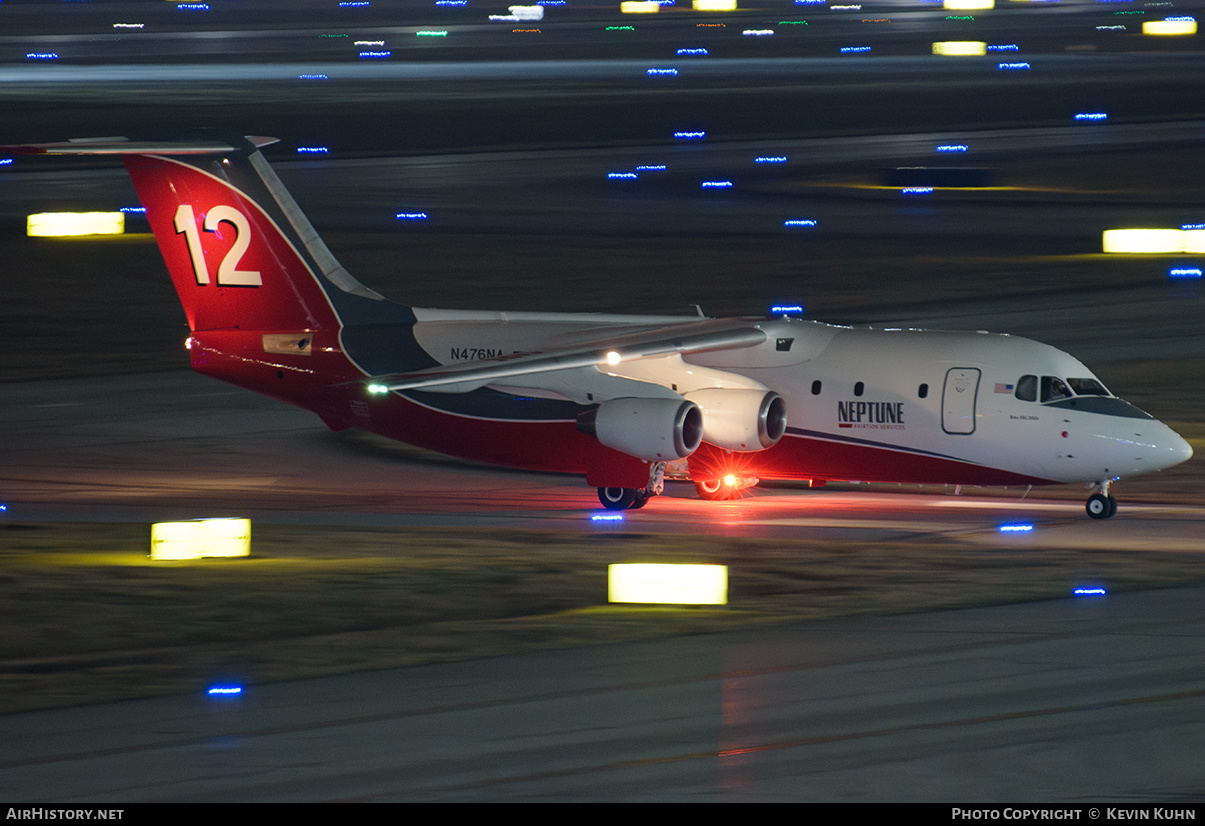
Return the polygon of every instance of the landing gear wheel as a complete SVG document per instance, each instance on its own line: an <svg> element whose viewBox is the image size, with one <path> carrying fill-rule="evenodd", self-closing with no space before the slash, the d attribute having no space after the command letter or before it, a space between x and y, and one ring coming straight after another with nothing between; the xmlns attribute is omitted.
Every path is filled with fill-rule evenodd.
<svg viewBox="0 0 1205 826"><path fill-rule="evenodd" d="M648 502L651 496L643 491L639 491L629 509L636 510L644 507Z"/></svg>
<svg viewBox="0 0 1205 826"><path fill-rule="evenodd" d="M1116 512L1117 508L1117 504L1116 500L1113 496L1100 493L1092 494L1087 500L1086 505L1086 511L1089 517L1095 519L1106 519L1112 517Z"/></svg>
<svg viewBox="0 0 1205 826"><path fill-rule="evenodd" d="M612 487L599 487L598 496L601 503L607 510L620 511L626 510L643 505L647 498L643 500L639 506L635 505L640 493L635 489Z"/></svg>
<svg viewBox="0 0 1205 826"><path fill-rule="evenodd" d="M723 479L703 479L695 481L696 491L703 500L714 501L733 499L736 494L735 489L730 486L724 484Z"/></svg>

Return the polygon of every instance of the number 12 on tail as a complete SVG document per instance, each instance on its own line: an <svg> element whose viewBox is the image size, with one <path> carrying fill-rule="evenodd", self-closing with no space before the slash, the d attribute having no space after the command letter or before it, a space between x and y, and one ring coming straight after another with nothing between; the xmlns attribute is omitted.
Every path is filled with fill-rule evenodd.
<svg viewBox="0 0 1205 826"><path fill-rule="evenodd" d="M259 271L237 269L250 244L251 238L250 225L245 215L233 207L225 205L219 205L210 209L205 217L204 232L219 234L219 225L224 222L230 224L235 230L234 242L221 261L217 273L217 286L262 286L262 278ZM209 272L192 204L180 204L176 212L174 224L176 232L185 236L197 284L206 285L210 283Z"/></svg>

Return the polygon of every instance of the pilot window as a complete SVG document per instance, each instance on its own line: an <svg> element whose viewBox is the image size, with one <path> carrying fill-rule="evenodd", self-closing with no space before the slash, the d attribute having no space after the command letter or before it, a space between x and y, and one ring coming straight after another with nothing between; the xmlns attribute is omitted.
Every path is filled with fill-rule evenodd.
<svg viewBox="0 0 1205 826"><path fill-rule="evenodd" d="M1087 378L1068 378L1067 383L1076 395L1086 395L1109 396L1109 392L1098 380Z"/></svg>
<svg viewBox="0 0 1205 826"><path fill-rule="evenodd" d="M1014 396L1019 400L1032 402L1037 400L1037 387L1038 385L1037 376L1033 375L1024 375L1017 381Z"/></svg>
<svg viewBox="0 0 1205 826"><path fill-rule="evenodd" d="M1061 378L1050 376L1043 376L1041 380L1041 400L1043 403L1071 397L1073 395Z"/></svg>

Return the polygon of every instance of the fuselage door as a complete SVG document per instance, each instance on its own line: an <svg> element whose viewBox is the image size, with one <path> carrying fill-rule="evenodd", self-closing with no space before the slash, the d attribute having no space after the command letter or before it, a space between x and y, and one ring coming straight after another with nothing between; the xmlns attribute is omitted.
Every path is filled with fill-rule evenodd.
<svg viewBox="0 0 1205 826"><path fill-rule="evenodd" d="M975 417L977 392L980 380L980 370L975 368L953 368L947 371L943 392L942 421L943 430L949 434L972 434L976 426Z"/></svg>

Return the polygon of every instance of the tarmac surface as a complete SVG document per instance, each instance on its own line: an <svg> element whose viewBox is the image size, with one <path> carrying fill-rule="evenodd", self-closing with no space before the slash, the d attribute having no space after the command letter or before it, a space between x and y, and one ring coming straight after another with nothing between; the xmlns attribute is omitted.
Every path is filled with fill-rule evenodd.
<svg viewBox="0 0 1205 826"><path fill-rule="evenodd" d="M1205 795L1199 763L1205 731L1199 712L1205 692L1199 662L1205 650L1200 587L959 611L809 623L758 632L692 636L252 687L236 697L183 696L10 716L0 721L0 798L99 804L126 801L856 801L1083 804L1100 802L1190 804Z"/></svg>

